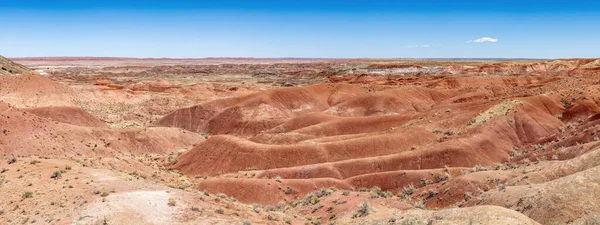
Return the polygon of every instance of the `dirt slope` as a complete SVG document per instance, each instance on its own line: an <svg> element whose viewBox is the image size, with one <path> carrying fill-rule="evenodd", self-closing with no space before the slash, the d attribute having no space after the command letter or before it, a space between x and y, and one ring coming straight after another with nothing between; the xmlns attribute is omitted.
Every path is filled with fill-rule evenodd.
<svg viewBox="0 0 600 225"><path fill-rule="evenodd" d="M52 119L59 122L66 123L74 125L82 126L95 127L105 127L106 125L104 123L85 111L79 108L73 107L43 107L37 108L26 109L26 111L34 114L38 116Z"/></svg>
<svg viewBox="0 0 600 225"><path fill-rule="evenodd" d="M16 76L28 74L33 74L34 72L28 68L20 64L14 62L2 56L0 56L0 75Z"/></svg>

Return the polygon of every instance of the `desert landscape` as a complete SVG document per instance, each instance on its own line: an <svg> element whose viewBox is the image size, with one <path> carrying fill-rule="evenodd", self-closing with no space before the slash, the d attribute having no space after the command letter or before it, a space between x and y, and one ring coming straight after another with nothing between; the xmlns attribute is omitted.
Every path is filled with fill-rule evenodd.
<svg viewBox="0 0 600 225"><path fill-rule="evenodd" d="M29 57L9 59L2 57L0 61L0 224L466 224L600 224L600 121L600 59L511 60L481 59L372 59L227 58L178 59L162 58Z"/></svg>

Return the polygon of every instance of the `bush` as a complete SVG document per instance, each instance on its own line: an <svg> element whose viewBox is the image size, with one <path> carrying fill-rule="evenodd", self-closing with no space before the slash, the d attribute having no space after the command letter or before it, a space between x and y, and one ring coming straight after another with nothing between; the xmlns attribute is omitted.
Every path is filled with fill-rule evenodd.
<svg viewBox="0 0 600 225"><path fill-rule="evenodd" d="M215 211L217 214L224 214L224 210L220 208Z"/></svg>
<svg viewBox="0 0 600 225"><path fill-rule="evenodd" d="M29 191L27 191L22 194L22 199L32 198L33 197L33 193Z"/></svg>
<svg viewBox="0 0 600 225"><path fill-rule="evenodd" d="M297 193L291 188L289 187L288 186L284 192L286 194L290 194Z"/></svg>
<svg viewBox="0 0 600 225"><path fill-rule="evenodd" d="M382 189L380 187L376 186L371 190L370 195L370 197L373 198L380 198L378 197L385 198L390 198L394 195L390 192L386 191L382 191Z"/></svg>
<svg viewBox="0 0 600 225"><path fill-rule="evenodd" d="M424 209L425 207L424 201L421 199L420 198L417 202L413 203L413 205L415 208Z"/></svg>
<svg viewBox="0 0 600 225"><path fill-rule="evenodd" d="M332 192L331 190L323 188L324 189L321 189L315 192L315 195L320 198L321 197L325 196L329 196Z"/></svg>
<svg viewBox="0 0 600 225"><path fill-rule="evenodd" d="M262 210L262 206L260 204L256 204L256 203L252 205L252 208L255 213L260 213Z"/></svg>
<svg viewBox="0 0 600 225"><path fill-rule="evenodd" d="M56 180L60 179L62 176L62 172L59 170L55 171L54 171L50 178L52 178Z"/></svg>
<svg viewBox="0 0 600 225"><path fill-rule="evenodd" d="M362 204L360 205L358 211L353 216L353 218L363 217L368 215L371 210L371 208L370 204L366 201Z"/></svg>
<svg viewBox="0 0 600 225"><path fill-rule="evenodd" d="M465 194L464 192L464 198L465 202L469 201L472 197L472 194L470 192L466 192Z"/></svg>
<svg viewBox="0 0 600 225"><path fill-rule="evenodd" d="M100 192L100 196L103 197L105 197L109 195L110 193L111 192L106 189L102 189Z"/></svg>
<svg viewBox="0 0 600 225"><path fill-rule="evenodd" d="M452 136L454 133L455 132L451 130L447 130L443 133L448 136Z"/></svg>
<svg viewBox="0 0 600 225"><path fill-rule="evenodd" d="M404 197L405 198L412 195L415 191L416 189L411 183L409 186L405 187L403 187L401 192L397 195L400 197Z"/></svg>
<svg viewBox="0 0 600 225"><path fill-rule="evenodd" d="M219 193L215 195L217 196L217 197L225 199L226 197L227 199L227 195L226 195L222 193Z"/></svg>
<svg viewBox="0 0 600 225"><path fill-rule="evenodd" d="M172 206L176 206L176 202L173 198L169 198L168 201L168 205L174 207Z"/></svg>
<svg viewBox="0 0 600 225"><path fill-rule="evenodd" d="M313 205L319 203L320 201L319 197L315 196L314 195L311 199L311 202Z"/></svg>
<svg viewBox="0 0 600 225"><path fill-rule="evenodd" d="M500 184L496 187L500 190L504 190L505 188L505 184Z"/></svg>
<svg viewBox="0 0 600 225"><path fill-rule="evenodd" d="M439 193L437 189L431 188L428 190L429 198L433 197Z"/></svg>
<svg viewBox="0 0 600 225"><path fill-rule="evenodd" d="M7 162L8 164L12 164L16 162L18 160L14 157L12 157L8 159Z"/></svg>

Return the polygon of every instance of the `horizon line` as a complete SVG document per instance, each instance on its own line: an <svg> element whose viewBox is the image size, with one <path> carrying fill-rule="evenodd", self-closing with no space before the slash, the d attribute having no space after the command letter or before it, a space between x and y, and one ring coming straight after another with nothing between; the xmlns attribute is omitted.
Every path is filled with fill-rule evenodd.
<svg viewBox="0 0 600 225"><path fill-rule="evenodd" d="M563 58L539 58L531 57L533 58L525 57L461 57L417 58L386 57L379 58L377 57L338 57L334 58L322 57L181 57L183 58L175 57L141 57L97 56L30 56L25 57L6 57L12 60L33 60L52 59L75 60L102 59L107 60L226 60L301 60L482 60L486 61L497 60L565 60L588 59L596 59L596 57L585 57Z"/></svg>

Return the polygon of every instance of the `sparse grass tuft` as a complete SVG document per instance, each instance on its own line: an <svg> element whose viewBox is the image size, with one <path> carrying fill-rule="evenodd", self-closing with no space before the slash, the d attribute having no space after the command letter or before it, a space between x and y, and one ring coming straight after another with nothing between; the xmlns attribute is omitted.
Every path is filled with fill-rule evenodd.
<svg viewBox="0 0 600 225"><path fill-rule="evenodd" d="M33 193L29 191L27 191L22 194L22 199L33 198Z"/></svg>
<svg viewBox="0 0 600 225"><path fill-rule="evenodd" d="M172 207L176 206L176 202L175 199L171 198L169 198L168 201L168 205Z"/></svg>

